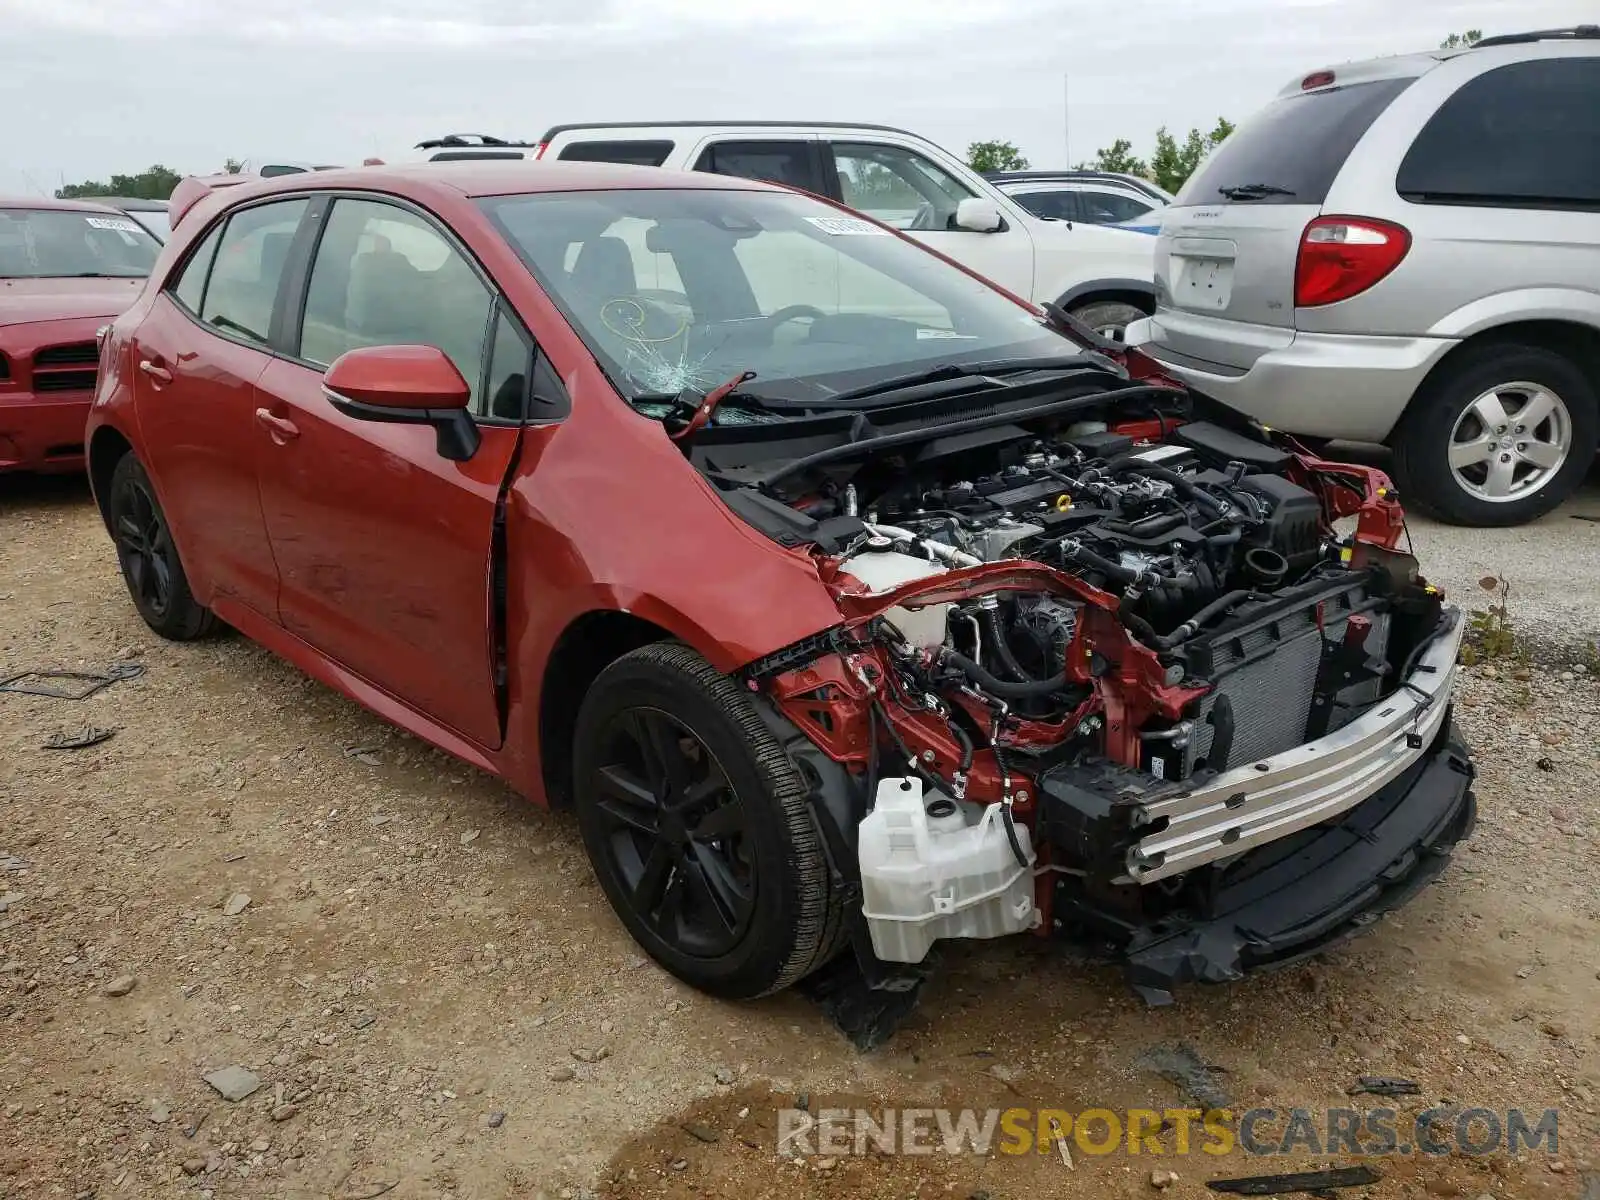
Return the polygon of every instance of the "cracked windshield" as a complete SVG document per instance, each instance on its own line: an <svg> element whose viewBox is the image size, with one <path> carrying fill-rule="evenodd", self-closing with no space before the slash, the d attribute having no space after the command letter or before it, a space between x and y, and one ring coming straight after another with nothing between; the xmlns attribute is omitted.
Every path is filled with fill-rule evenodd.
<svg viewBox="0 0 1600 1200"><path fill-rule="evenodd" d="M484 203L625 395L645 410L684 391L705 392L749 370L755 376L739 392L755 398L815 402L905 371L938 363L1061 354L1061 340L1015 303L872 223L800 196L733 191L676 189L515 196Z"/></svg>

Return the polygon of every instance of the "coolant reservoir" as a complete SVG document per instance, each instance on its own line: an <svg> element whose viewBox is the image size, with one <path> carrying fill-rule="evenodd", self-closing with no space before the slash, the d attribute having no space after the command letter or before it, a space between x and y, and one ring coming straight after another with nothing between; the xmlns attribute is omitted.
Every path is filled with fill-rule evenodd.
<svg viewBox="0 0 1600 1200"><path fill-rule="evenodd" d="M873 593L884 592L905 583L943 573L945 568L937 563L890 549L869 548L848 560L844 569L863 583ZM937 647L945 642L949 604L934 604L919 608L894 607L885 612L884 617L897 628L911 645L925 649Z"/></svg>
<svg viewBox="0 0 1600 1200"><path fill-rule="evenodd" d="M1027 829L1017 826L1018 840L1029 859L1027 867L1017 861L1002 823L1000 803L984 806L958 801L936 791L925 796L921 782L914 778L893 778L880 781L874 809L860 824L858 852L865 913L875 954L886 962L920 963L936 940L948 938L997 938L1025 931L1037 925L1031 864L1033 856Z"/></svg>

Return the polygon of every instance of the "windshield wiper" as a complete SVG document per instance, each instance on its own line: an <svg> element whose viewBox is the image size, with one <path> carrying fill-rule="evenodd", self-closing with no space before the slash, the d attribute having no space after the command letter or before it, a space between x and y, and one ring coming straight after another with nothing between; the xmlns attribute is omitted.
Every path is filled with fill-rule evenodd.
<svg viewBox="0 0 1600 1200"><path fill-rule="evenodd" d="M1054 357L1013 358L964 363L944 363L920 371L889 378L831 395L818 404L830 406L870 397L886 395L919 386L948 380L984 379L1013 374L1039 372L1071 372L1097 369L1094 364L1086 361L1082 355Z"/></svg>
<svg viewBox="0 0 1600 1200"><path fill-rule="evenodd" d="M729 397L739 395L739 387L756 378L756 371L743 370L722 384L697 397L688 391L679 394L675 401L677 409L664 420L670 438L675 442L686 443L710 422L718 406Z"/></svg>
<svg viewBox="0 0 1600 1200"><path fill-rule="evenodd" d="M1294 190L1275 185L1262 183L1245 184L1219 188L1218 192L1230 200L1249 200L1260 199L1270 196L1281 196L1292 197L1297 194Z"/></svg>

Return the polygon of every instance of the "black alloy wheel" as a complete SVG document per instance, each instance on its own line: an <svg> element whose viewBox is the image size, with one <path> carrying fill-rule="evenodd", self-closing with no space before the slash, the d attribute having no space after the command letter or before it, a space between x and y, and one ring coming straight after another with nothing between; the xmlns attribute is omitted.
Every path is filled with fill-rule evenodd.
<svg viewBox="0 0 1600 1200"><path fill-rule="evenodd" d="M131 452L116 462L105 502L107 525L116 546L119 564L133 602L147 625L160 636L173 640L189 640L209 635L218 625L214 615L194 599L171 529L147 472Z"/></svg>
<svg viewBox="0 0 1600 1200"><path fill-rule="evenodd" d="M601 735L601 761L593 780L596 814L605 827L608 865L627 892L632 909L670 948L690 957L713 958L731 952L747 932L754 911L756 878L750 855L748 824L743 806L726 773L704 741L672 714L653 707L630 707L612 716Z"/></svg>

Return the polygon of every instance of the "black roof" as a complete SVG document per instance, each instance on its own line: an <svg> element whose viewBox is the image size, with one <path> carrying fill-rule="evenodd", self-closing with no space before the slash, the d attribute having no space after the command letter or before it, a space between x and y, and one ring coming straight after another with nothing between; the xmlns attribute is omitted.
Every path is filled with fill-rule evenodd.
<svg viewBox="0 0 1600 1200"><path fill-rule="evenodd" d="M625 122L570 123L551 126L539 140L546 143L562 133L577 130L597 130L643 128L690 128L724 126L755 128L778 128L789 127L867 130L892 133L915 137L920 136L903 129L885 125L848 122L804 120L787 121L769 120L700 120L656 121L645 120Z"/></svg>
<svg viewBox="0 0 1600 1200"><path fill-rule="evenodd" d="M534 143L508 140L491 135L471 133L457 133L422 141L416 144L415 149L465 148L472 147L531 147Z"/></svg>
<svg viewBox="0 0 1600 1200"><path fill-rule="evenodd" d="M1581 25L1570 27L1495 36L1481 39L1472 45L1472 49L1504 45L1522 44L1550 40L1600 40L1600 25Z"/></svg>

